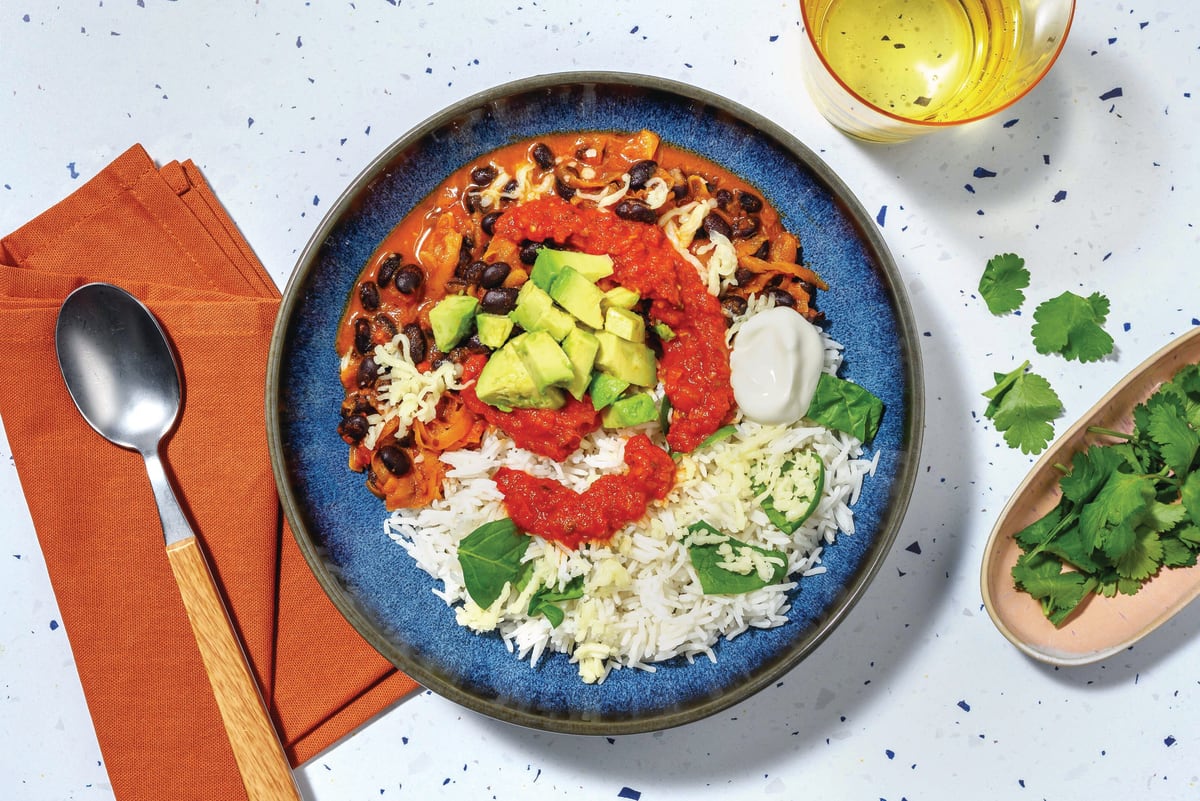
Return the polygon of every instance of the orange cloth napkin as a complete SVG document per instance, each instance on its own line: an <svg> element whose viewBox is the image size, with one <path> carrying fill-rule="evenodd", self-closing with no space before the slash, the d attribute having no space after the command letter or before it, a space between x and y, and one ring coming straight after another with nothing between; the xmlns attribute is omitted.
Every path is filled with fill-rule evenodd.
<svg viewBox="0 0 1200 801"><path fill-rule="evenodd" d="M134 146L64 201L0 241L0 331L5 367L0 373L0 409L115 794L120 801L205 801L246 797L166 555L160 525L141 456L109 444L87 426L72 404L58 369L53 337L57 310L69 290L89 281L110 281L135 294L155 312L174 342L184 376L185 403L180 423L165 454L293 764L307 760L416 687L358 635L325 597L283 521L269 461L264 418L266 358L280 295L192 162L171 162L159 169L140 146Z"/></svg>

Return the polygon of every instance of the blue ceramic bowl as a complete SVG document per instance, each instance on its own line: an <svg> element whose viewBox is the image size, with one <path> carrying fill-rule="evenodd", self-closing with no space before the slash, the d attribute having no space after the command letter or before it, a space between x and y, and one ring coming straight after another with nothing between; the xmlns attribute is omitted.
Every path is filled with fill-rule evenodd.
<svg viewBox="0 0 1200 801"><path fill-rule="evenodd" d="M369 165L334 205L303 252L284 295L269 358L267 412L272 459L285 512L314 575L346 618L384 656L430 690L491 717L545 730L590 734L619 734L663 729L700 719L748 697L777 680L821 643L865 591L892 544L909 501L919 457L923 416L921 365L911 314L899 275L872 221L845 186L811 151L776 125L722 98L673 82L627 74L591 73L539 77L508 84L458 103L412 130ZM478 636L456 625L453 612L432 592L435 583L383 532L384 506L365 488L362 476L346 468L347 448L336 433L342 393L334 344L335 331L356 277L389 231L454 169L498 147L543 133L586 130L653 130L667 142L711 159L757 186L801 240L807 260L831 285L816 301L829 320L828 332L847 347L843 375L867 387L887 404L873 448L881 452L879 470L866 483L855 509L857 531L824 551L825 574L803 579L795 591L787 625L751 632L716 646L718 661L670 661L653 673L627 669L613 671L602 685L584 685L564 654L546 658L535 668L511 655L497 636Z"/></svg>

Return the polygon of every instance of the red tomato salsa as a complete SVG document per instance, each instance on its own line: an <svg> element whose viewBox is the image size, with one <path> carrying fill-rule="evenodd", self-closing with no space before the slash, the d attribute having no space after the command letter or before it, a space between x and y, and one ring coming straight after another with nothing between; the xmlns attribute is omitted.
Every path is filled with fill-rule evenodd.
<svg viewBox="0 0 1200 801"><path fill-rule="evenodd" d="M667 443L676 451L689 452L731 417L734 409L728 350L725 341L726 324L719 301L707 292L694 267L675 252L660 228L629 221L602 210L570 204L556 196L548 196L509 209L496 223L494 239L545 241L550 240L590 253L611 255L614 263L614 281L651 299L650 319L668 324L676 336L665 342L657 373L673 409Z"/></svg>
<svg viewBox="0 0 1200 801"><path fill-rule="evenodd" d="M584 542L605 541L625 525L641 518L651 500L664 498L674 485L676 465L668 454L656 446L642 433L627 440L624 453L627 473L601 476L580 494L555 480L533 476L523 471L501 467L493 478L505 497L504 502L510 517L520 530L563 544L567 548L574 549Z"/></svg>

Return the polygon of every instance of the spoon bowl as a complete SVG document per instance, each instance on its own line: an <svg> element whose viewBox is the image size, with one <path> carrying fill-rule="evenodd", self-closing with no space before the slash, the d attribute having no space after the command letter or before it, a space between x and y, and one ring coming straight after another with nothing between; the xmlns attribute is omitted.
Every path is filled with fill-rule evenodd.
<svg viewBox="0 0 1200 801"><path fill-rule="evenodd" d="M1113 440L1089 431L1091 426L1127 432L1133 428L1133 409L1186 364L1200 362L1200 327L1167 344L1128 374L1043 454L1002 511L986 545L981 570L981 589L984 605L999 631L1022 652L1040 661L1059 666L1078 666L1100 661L1130 647L1173 617L1200 595L1200 567L1163 569L1135 594L1107 598L1091 595L1057 628L1045 618L1038 600L1014 587L1011 571L1022 551L1013 536L1049 512L1061 498L1058 464L1069 464L1073 455L1093 444L1104 444Z"/></svg>
<svg viewBox="0 0 1200 801"><path fill-rule="evenodd" d="M119 446L138 451L143 457L163 528L167 555L180 592L250 801L283 801L300 798L291 770L200 544L176 497L160 453L164 437L176 426L182 402L180 370L165 332L151 311L129 293L110 284L94 283L79 287L64 300L56 324L56 350L64 382L81 415L100 435Z"/></svg>
<svg viewBox="0 0 1200 801"><path fill-rule="evenodd" d="M64 302L56 323L56 340L59 363L67 388L87 423L110 442L145 454L157 452L161 439L175 427L181 403L181 381L178 366L165 334L155 317L135 298L117 287L106 284L88 284L71 293Z"/></svg>

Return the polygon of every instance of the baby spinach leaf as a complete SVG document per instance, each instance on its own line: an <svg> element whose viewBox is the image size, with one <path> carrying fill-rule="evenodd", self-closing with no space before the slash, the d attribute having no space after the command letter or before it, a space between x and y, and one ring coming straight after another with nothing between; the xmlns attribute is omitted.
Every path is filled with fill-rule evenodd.
<svg viewBox="0 0 1200 801"><path fill-rule="evenodd" d="M530 542L529 538L518 531L511 519L506 518L481 525L459 543L458 559L463 571L465 588L474 602L482 608L490 607L500 595L506 583L511 582L515 585L523 573L523 558Z"/></svg>
<svg viewBox="0 0 1200 801"><path fill-rule="evenodd" d="M822 373L816 387L807 417L830 428L851 434L864 443L869 443L877 432L884 409L882 401L862 386L827 373Z"/></svg>
<svg viewBox="0 0 1200 801"><path fill-rule="evenodd" d="M564 618L564 613L557 604L564 601L577 599L582 597L584 593L584 576L577 576L569 581L561 590L554 590L544 585L537 590L532 597L527 611L530 616L540 614L547 618L553 627L560 625Z"/></svg>
<svg viewBox="0 0 1200 801"><path fill-rule="evenodd" d="M787 576L787 559L784 553L747 544L722 533L705 521L699 521L689 526L689 537L685 539L690 559L705 594L718 595L732 595L745 593L783 582ZM735 560L759 561L764 558L772 569L765 581L754 568L745 573L736 572L723 565ZM697 541L689 542L690 535L700 533ZM746 553L746 549L753 552L756 556Z"/></svg>

